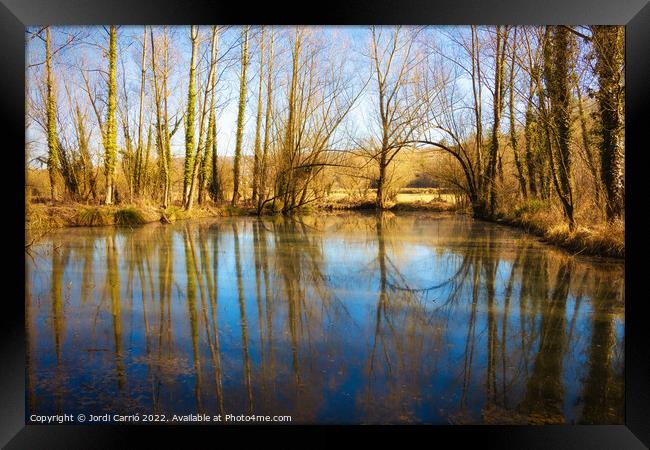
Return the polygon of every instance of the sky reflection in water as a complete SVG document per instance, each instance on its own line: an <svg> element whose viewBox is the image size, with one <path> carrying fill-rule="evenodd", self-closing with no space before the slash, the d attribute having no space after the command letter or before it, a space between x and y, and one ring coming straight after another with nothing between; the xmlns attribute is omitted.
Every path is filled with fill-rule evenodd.
<svg viewBox="0 0 650 450"><path fill-rule="evenodd" d="M624 263L565 254L519 232L459 216L342 214L290 219L227 218L149 225L137 229L83 228L56 231L41 241L27 260L27 413L208 413L293 415L293 423L623 423Z"/></svg>

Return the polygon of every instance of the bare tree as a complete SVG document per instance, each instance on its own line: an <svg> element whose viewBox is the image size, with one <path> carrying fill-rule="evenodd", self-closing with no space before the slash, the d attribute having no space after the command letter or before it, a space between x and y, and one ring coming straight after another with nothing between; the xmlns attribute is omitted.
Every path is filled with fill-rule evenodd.
<svg viewBox="0 0 650 450"><path fill-rule="evenodd" d="M493 105L493 120L486 175L488 186L489 213L494 215L497 205L497 186L496 182L497 170L497 160L499 152L499 132L503 107L504 73L504 66L505 50L507 42L508 31L508 27L502 27L497 25L495 28L495 53L494 55L495 63L492 107Z"/></svg>
<svg viewBox="0 0 650 450"><path fill-rule="evenodd" d="M515 75L517 44L517 27L515 27L513 33L511 51L510 69L509 84L508 88L509 92L509 109L510 141L513 152L514 159L517 171L517 175L522 196L525 200L527 197L527 187L523 165L520 157L519 150L516 127L515 106Z"/></svg>
<svg viewBox="0 0 650 450"><path fill-rule="evenodd" d="M406 30L401 27L390 29L372 26L371 31L370 56L373 75L376 82L375 101L378 109L376 118L378 127L377 136L371 142L372 148L364 148L365 152L376 165L378 170L376 204L379 209L386 208L388 168L400 151L407 146L419 124L420 116L420 102L415 95L415 90L412 85L416 82L417 73L416 68L421 59L415 48L416 38L416 30Z"/></svg>
<svg viewBox="0 0 650 450"><path fill-rule="evenodd" d="M264 139L260 164L259 171L259 181L257 197L257 203L256 207L258 215L261 213L263 205L267 198L268 157L271 140L271 116L273 97L273 63L274 57L273 50L275 30L271 27L270 36L270 41L268 49L267 64L266 97L264 135Z"/></svg>

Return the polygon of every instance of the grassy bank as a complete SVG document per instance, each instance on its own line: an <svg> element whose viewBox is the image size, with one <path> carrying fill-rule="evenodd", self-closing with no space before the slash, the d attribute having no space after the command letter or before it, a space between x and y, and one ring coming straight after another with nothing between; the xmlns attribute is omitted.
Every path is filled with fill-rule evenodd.
<svg viewBox="0 0 650 450"><path fill-rule="evenodd" d="M244 205L240 207L232 207L228 204L206 207L196 207L187 212L178 205L164 209L148 205L123 205L117 206L95 205L67 202L55 203L31 203L27 211L25 227L27 235L27 241L30 242L52 229L68 227L91 226L135 226L155 222L170 223L180 220L257 214L253 205ZM455 205L443 197L422 193L406 192L397 196L397 201L390 204L389 209L393 211L416 211L439 212L455 210ZM352 199L348 196L338 196L334 195L318 203L310 204L296 211L297 214L309 214L318 211L338 211L375 210L375 204L372 198ZM263 214L274 214L271 210L265 210Z"/></svg>
<svg viewBox="0 0 650 450"><path fill-rule="evenodd" d="M27 245L54 228L82 226L136 226L147 223L157 222L170 223L179 220L244 215L255 215L253 206L245 206L234 208L227 204L209 207L196 207L188 212L176 205L165 209L144 205L108 206L93 206L73 203L59 204L37 203L30 205L26 218ZM623 221L612 224L595 221L579 220L576 229L571 232L559 212L544 203L532 201L508 210L502 210L493 216L478 218L522 229L541 238L545 242L565 249L575 254L625 258L625 233ZM398 194L395 201L388 205L389 210L395 212L421 211L426 212L447 212L459 210L452 198L428 193L406 192ZM375 211L375 203L369 196L354 199L349 196L338 196L334 195L317 204L312 204L295 213L309 214L319 211Z"/></svg>
<svg viewBox="0 0 650 450"><path fill-rule="evenodd" d="M88 226L115 226L132 227L155 222L170 223L180 220L247 214L248 210L228 206L218 207L197 207L188 212L177 206L173 206L165 209L144 205L97 206L74 203L59 203L51 204L38 203L30 205L26 213L25 230L26 230L27 246L49 231L58 228Z"/></svg>
<svg viewBox="0 0 650 450"><path fill-rule="evenodd" d="M564 249L574 254L620 258L625 258L625 230L623 221L610 224L583 216L578 218L578 225L574 231L570 231L560 211L553 208L549 205L538 201L533 201L505 210L501 210L493 216L482 216L477 218L521 229L539 237L545 242ZM390 204L388 209L392 211L415 211L438 212L458 211L459 209L452 199L438 196L434 194L400 193L397 198L407 195L412 196L406 201L400 201ZM324 204L323 208L329 210L372 210L376 208L373 201L366 199L359 201L353 201L341 198Z"/></svg>
<svg viewBox="0 0 650 450"><path fill-rule="evenodd" d="M625 231L624 222L607 223L603 221L586 220L578 220L575 230L571 231L560 213L544 203L533 201L516 208L511 211L500 211L493 216L478 217L481 219L522 229L541 238L545 242L565 249L574 254L625 258Z"/></svg>

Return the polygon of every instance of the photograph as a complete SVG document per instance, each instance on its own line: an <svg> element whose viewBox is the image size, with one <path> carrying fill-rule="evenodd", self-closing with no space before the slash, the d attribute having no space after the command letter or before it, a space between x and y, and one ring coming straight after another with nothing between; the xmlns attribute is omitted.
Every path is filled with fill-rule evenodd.
<svg viewBox="0 0 650 450"><path fill-rule="evenodd" d="M626 26L619 25L73 25L27 25L24 30L25 134L25 424L279 425L624 425L626 421L626 276L625 272Z"/></svg>

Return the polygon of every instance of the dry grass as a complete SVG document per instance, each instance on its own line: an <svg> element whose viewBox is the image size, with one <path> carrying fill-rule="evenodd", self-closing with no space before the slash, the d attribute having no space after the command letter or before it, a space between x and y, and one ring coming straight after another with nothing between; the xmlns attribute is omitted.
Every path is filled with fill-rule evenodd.
<svg viewBox="0 0 650 450"><path fill-rule="evenodd" d="M54 229L66 226L65 221L56 214L52 214L44 208L37 208L30 206L26 212L25 229L25 246L27 250L37 241L49 232Z"/></svg>
<svg viewBox="0 0 650 450"><path fill-rule="evenodd" d="M495 219L497 222L504 223L522 228L541 237L547 242L566 249L576 254L594 255L624 258L625 254L625 229L623 221L608 223L602 220L598 222L576 219L578 225L572 232L559 211L553 209L550 205L534 199L510 212L501 211Z"/></svg>
<svg viewBox="0 0 650 450"><path fill-rule="evenodd" d="M88 207L79 212L76 219L76 224L80 226L94 226L111 225L113 222L113 216L108 212L99 207Z"/></svg>
<svg viewBox="0 0 650 450"><path fill-rule="evenodd" d="M401 211L448 211L456 209L455 198L454 196L436 188L401 188L392 201L387 202L387 208L392 210ZM334 191L324 200L319 204L320 208L328 210L370 210L375 209L376 189L369 189L362 194L355 191L338 189Z"/></svg>
<svg viewBox="0 0 650 450"><path fill-rule="evenodd" d="M129 207L127 208L119 209L113 213L114 220L116 225L121 226L136 226L145 224L147 221L142 212L134 207Z"/></svg>
<svg viewBox="0 0 650 450"><path fill-rule="evenodd" d="M109 225L126 226L134 226L161 221L163 216L170 220L167 223L179 220L246 214L247 210L238 208L222 207L197 207L188 212L177 206L170 207L165 210L148 204L130 205L121 207L101 205L93 206L69 202L71 203L32 203L28 208L25 219L25 225L27 244L33 243L48 232L56 228L86 226L105 226Z"/></svg>
<svg viewBox="0 0 650 450"><path fill-rule="evenodd" d="M441 212L452 211L456 209L456 205L452 202L448 202L443 200L434 199L426 201L419 200L413 201L399 201L390 209L394 211L418 211Z"/></svg>
<svg viewBox="0 0 650 450"><path fill-rule="evenodd" d="M412 204L419 203L428 203L434 201L442 201L454 204L455 200L454 196L436 188L402 188L395 196L394 203L408 203ZM376 189L368 189L363 193L350 190L339 189L331 192L324 201L327 203L363 203L368 202L373 203L376 198Z"/></svg>

